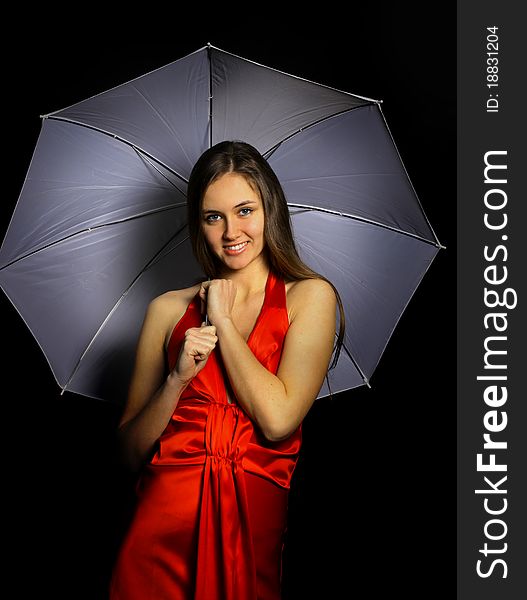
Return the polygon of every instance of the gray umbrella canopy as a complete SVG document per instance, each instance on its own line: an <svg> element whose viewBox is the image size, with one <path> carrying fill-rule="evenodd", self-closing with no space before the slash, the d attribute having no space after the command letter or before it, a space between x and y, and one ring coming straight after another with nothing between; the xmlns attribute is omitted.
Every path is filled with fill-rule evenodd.
<svg viewBox="0 0 527 600"><path fill-rule="evenodd" d="M344 301L347 327L344 350L319 393L319 397L367 384L401 315L441 246L428 222L398 154L377 101L333 89L254 63L209 45L166 66L43 118L42 128L25 181L0 252L0 285L39 343L61 388L94 398L123 401L134 360L135 347L147 304L166 290L188 287L204 276L191 251L186 224L186 186L193 164L208 147L222 140L239 139L254 145L267 159L281 181L287 198L297 247L304 262L334 283Z"/></svg>

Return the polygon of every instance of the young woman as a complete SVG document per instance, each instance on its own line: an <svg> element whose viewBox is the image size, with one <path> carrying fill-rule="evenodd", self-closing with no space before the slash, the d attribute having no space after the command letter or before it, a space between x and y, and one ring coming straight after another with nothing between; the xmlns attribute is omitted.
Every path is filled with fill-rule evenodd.
<svg viewBox="0 0 527 600"><path fill-rule="evenodd" d="M301 445L301 423L316 397L326 375L333 351L335 365L344 335L344 317L339 295L333 285L302 263L295 248L287 205L276 175L256 149L244 142L223 142L206 151L194 166L188 185L189 230L195 256L210 279L188 289L171 291L153 300L147 311L138 345L135 367L119 431L123 456L131 468L140 470L136 513L115 565L111 589L111 600L231 600L280 599L282 541L286 526L287 494ZM337 305L340 311L340 327L335 345Z"/></svg>

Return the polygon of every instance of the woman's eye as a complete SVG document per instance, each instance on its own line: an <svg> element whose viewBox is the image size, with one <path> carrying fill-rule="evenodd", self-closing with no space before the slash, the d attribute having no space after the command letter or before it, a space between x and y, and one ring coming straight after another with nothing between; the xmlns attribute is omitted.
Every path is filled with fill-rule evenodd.
<svg viewBox="0 0 527 600"><path fill-rule="evenodd" d="M214 214L210 214L205 217L205 220L210 223L213 222L217 221L220 217L220 215Z"/></svg>
<svg viewBox="0 0 527 600"><path fill-rule="evenodd" d="M240 213L243 215L241 216L245 216L251 213L253 209L249 208L242 208L240 211ZM244 211L248 211L249 212L244 212Z"/></svg>

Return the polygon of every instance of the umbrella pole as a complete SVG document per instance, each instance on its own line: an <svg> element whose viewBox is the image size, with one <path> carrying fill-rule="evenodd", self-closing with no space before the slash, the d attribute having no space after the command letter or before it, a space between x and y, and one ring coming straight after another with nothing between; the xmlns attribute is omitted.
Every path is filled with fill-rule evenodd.
<svg viewBox="0 0 527 600"><path fill-rule="evenodd" d="M212 89L213 84L212 75L212 47L209 42L207 45L207 53L209 64L209 148L211 148L213 143L212 128L212 118L213 120L212 105L213 96Z"/></svg>

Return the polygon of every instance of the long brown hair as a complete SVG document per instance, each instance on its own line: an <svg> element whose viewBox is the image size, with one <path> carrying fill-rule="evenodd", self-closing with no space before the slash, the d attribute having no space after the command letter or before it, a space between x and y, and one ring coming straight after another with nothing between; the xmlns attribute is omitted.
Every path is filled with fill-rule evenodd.
<svg viewBox="0 0 527 600"><path fill-rule="evenodd" d="M262 201L264 213L264 233L266 257L270 266L276 273L289 280L322 279L328 282L335 292L340 316L339 330L333 352L333 359L329 368L336 366L344 339L345 329L345 317L342 301L336 288L328 279L312 270L301 260L295 245L287 202L281 185L273 170L257 149L247 143L239 141L223 141L206 150L197 161L190 175L187 192L188 226L194 255L208 277L213 278L217 277L223 265L210 249L206 241L201 224L202 201L208 186L221 176L233 172L242 175L259 195Z"/></svg>

